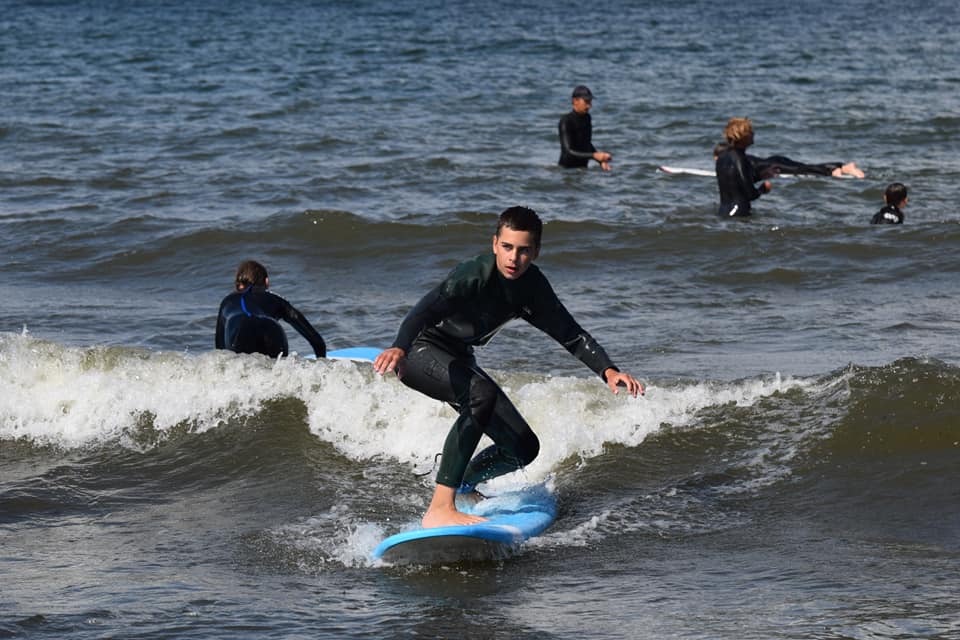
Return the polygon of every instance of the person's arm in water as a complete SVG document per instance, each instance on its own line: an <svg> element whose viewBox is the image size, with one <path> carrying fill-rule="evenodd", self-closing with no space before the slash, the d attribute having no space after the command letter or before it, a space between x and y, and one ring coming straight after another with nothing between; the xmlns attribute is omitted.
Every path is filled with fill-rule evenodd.
<svg viewBox="0 0 960 640"><path fill-rule="evenodd" d="M763 158L747 155L748 159L753 167L757 177L763 179L784 175L817 175L831 177L842 177L846 175L861 178L865 176L864 172L858 168L854 162L845 163L841 162L831 162L810 164L797 161L785 156L777 155Z"/></svg>
<svg viewBox="0 0 960 640"><path fill-rule="evenodd" d="M281 313L280 317L287 322L311 345L317 358L326 358L326 346L322 337L310 323L303 314L287 301L281 297L271 293L280 302L281 308Z"/></svg>

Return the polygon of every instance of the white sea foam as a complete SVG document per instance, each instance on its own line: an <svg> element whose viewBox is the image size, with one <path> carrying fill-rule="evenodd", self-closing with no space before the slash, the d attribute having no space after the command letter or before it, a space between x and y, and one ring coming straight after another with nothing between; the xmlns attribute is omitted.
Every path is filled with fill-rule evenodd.
<svg viewBox="0 0 960 640"><path fill-rule="evenodd" d="M280 545L296 555L299 568L306 573L322 573L330 561L340 565L358 567L380 564L372 559L372 551L386 534L383 526L359 519L345 505L337 505L328 511L299 522L282 525L270 532L271 537Z"/></svg>
<svg viewBox="0 0 960 640"><path fill-rule="evenodd" d="M366 363L289 358L277 360L218 351L196 355L98 347L84 348L65 347L19 334L0 334L0 382L6 391L0 398L0 439L24 438L73 447L110 439L125 441L127 432L148 420L160 435L182 424L197 432L218 427L226 421L255 413L265 401L277 398L298 398L307 406L309 431L357 461L383 455L424 470L430 468L456 415L451 408L404 387L393 375L378 377ZM689 423L701 408L725 403L750 404L773 393L809 383L775 377L731 383L701 382L650 386L642 398L614 395L595 377L546 377L520 373L495 374L542 441L539 458L523 472L531 482L543 480L558 463L573 456L588 459L601 453L608 444L635 446L666 424L678 427Z"/></svg>

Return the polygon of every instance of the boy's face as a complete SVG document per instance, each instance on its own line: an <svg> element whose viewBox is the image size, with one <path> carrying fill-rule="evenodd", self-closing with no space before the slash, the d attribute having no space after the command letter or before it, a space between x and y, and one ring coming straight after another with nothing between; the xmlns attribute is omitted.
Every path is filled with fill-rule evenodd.
<svg viewBox="0 0 960 640"><path fill-rule="evenodd" d="M521 277L537 257L540 249L534 243L534 236L532 232L526 231L518 231L505 226L500 229L499 235L493 235L493 252L496 257L496 267L503 277L509 280L515 280Z"/></svg>

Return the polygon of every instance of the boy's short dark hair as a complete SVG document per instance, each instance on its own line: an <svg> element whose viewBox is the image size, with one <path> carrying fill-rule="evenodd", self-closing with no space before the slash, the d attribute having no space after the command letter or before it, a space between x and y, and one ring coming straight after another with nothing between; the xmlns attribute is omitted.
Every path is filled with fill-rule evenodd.
<svg viewBox="0 0 960 640"><path fill-rule="evenodd" d="M266 281L268 276L266 268L258 262L252 260L248 260L241 263L238 268L235 277L235 286L237 290L241 290L251 286L266 286Z"/></svg>
<svg viewBox="0 0 960 640"><path fill-rule="evenodd" d="M523 231L532 233L534 242L536 247L540 246L542 231L542 222L537 213L529 208L521 206L514 206L503 211L500 215L497 227L496 234L499 237L502 228L506 227L516 231Z"/></svg>
<svg viewBox="0 0 960 640"><path fill-rule="evenodd" d="M884 201L889 205L898 206L907 199L907 186L899 182L895 182L887 185L884 195Z"/></svg>

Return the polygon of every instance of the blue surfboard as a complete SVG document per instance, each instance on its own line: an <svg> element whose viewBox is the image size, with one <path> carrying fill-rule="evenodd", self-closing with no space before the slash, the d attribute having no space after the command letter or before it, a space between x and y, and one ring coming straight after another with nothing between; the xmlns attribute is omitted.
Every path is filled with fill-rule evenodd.
<svg viewBox="0 0 960 640"><path fill-rule="evenodd" d="M458 503L458 510L488 518L485 522L470 525L423 528L398 533L383 540L373 552L373 558L394 564L441 564L465 561L500 560L515 554L524 542L546 530L556 517L557 504L555 496L543 483L484 499L472 505Z"/></svg>
<svg viewBox="0 0 960 640"><path fill-rule="evenodd" d="M367 347L351 347L327 352L327 357L337 359L346 359L366 361L373 361L382 350L381 348Z"/></svg>

